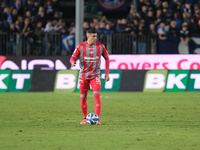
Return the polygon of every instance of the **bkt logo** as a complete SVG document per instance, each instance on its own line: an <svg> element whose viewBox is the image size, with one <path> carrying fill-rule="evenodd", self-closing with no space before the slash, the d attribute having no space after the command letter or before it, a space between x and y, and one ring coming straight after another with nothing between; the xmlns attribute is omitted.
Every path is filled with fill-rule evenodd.
<svg viewBox="0 0 200 150"><path fill-rule="evenodd" d="M18 71L4 70L0 70L0 93L3 92L8 92L6 91L13 92L25 92L30 90L32 77L32 71L27 71L29 70L23 71Z"/></svg>
<svg viewBox="0 0 200 150"><path fill-rule="evenodd" d="M57 72L55 83L54 91L58 91L58 92L62 91L67 92L75 92L73 91L79 92L79 82L81 82L78 78L78 71L76 70L61 70ZM100 77L101 75L101 80L100 78L96 79L98 80L99 84L101 84L101 91L118 91L118 90L120 86L121 74L121 70L110 70L110 75L109 73L110 79L110 81L109 82L105 82L105 71L102 71Z"/></svg>
<svg viewBox="0 0 200 150"><path fill-rule="evenodd" d="M200 70L194 70L190 72L189 70L170 70L172 71L164 70L150 70L146 73L144 87L143 91L146 92L164 92L162 91L169 92L175 92L194 91L200 91Z"/></svg>
<svg viewBox="0 0 200 150"><path fill-rule="evenodd" d="M67 68L67 66L59 59L57 59L54 61L50 59L33 59L29 61L26 60L28 59L22 59L20 63L17 63L11 60L6 60L6 57L4 56L0 56L0 70L4 70L8 69L13 70L33 70L36 68L34 67L39 67L41 71L42 70L66 70Z"/></svg>

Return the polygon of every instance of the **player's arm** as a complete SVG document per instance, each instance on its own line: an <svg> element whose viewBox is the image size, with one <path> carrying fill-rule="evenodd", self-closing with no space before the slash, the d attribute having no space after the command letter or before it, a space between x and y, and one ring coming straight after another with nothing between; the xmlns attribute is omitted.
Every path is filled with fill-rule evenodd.
<svg viewBox="0 0 200 150"><path fill-rule="evenodd" d="M76 48L73 53L70 59L71 67L74 67L76 64L76 60L78 57L80 53L80 51L79 47L76 47Z"/></svg>
<svg viewBox="0 0 200 150"><path fill-rule="evenodd" d="M106 82L110 80L109 73L109 63L110 63L109 59L109 55L105 47L103 46L104 47L103 50L103 54L102 54L105 60L105 73L106 71L105 76L105 82Z"/></svg>
<svg viewBox="0 0 200 150"><path fill-rule="evenodd" d="M106 61L105 66L106 70L105 77L105 82L109 81L110 80L109 73L109 61L110 63L109 58L109 54L106 58L105 56L105 63Z"/></svg>

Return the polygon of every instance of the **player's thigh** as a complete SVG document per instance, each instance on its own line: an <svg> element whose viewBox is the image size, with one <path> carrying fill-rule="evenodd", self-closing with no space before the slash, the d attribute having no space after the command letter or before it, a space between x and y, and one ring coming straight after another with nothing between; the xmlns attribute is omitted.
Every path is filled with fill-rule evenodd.
<svg viewBox="0 0 200 150"><path fill-rule="evenodd" d="M87 92L89 89L90 91L90 82L87 80L79 79L79 84L80 86L79 87L80 91Z"/></svg>
<svg viewBox="0 0 200 150"><path fill-rule="evenodd" d="M98 77L96 77L90 81L91 86L93 91L99 91L100 93L101 89L101 79Z"/></svg>

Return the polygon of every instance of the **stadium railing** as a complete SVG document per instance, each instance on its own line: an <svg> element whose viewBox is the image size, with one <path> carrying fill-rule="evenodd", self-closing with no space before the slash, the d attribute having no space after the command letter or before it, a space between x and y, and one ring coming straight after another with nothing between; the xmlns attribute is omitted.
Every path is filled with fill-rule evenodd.
<svg viewBox="0 0 200 150"><path fill-rule="evenodd" d="M20 56L37 55L69 55L69 50L63 50L62 47L62 36L64 36L60 33L54 32L45 32L41 33L35 33L31 35L27 36L21 33L0 33L0 55L12 55ZM133 36L129 34L99 34L98 37L98 41L102 42L106 47L110 54L156 54L157 52L157 36L149 36L145 35L141 36ZM74 49L75 47L75 43L73 48ZM64 53L62 52L65 51Z"/></svg>

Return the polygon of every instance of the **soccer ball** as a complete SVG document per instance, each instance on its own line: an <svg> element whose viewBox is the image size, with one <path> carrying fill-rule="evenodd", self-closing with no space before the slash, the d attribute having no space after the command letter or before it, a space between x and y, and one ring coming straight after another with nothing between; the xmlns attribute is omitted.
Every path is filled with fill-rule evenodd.
<svg viewBox="0 0 200 150"><path fill-rule="evenodd" d="M91 125L95 125L99 120L99 118L97 114L93 113L89 113L86 118L87 123Z"/></svg>

